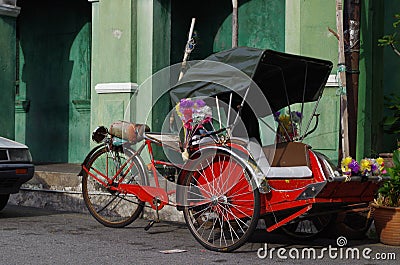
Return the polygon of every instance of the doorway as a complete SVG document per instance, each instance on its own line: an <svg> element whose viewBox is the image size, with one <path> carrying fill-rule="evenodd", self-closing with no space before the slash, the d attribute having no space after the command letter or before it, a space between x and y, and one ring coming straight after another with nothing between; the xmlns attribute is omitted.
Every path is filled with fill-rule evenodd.
<svg viewBox="0 0 400 265"><path fill-rule="evenodd" d="M23 111L16 113L16 139L22 139L30 148L34 162L78 162L82 160L89 147L90 101L90 58L91 36L91 5L88 1L74 0L61 0L57 1L45 0L39 1L19 0L17 5L21 7L21 12L17 22L17 36L18 46L17 59L18 75L16 94L16 102L23 102L24 106Z"/></svg>

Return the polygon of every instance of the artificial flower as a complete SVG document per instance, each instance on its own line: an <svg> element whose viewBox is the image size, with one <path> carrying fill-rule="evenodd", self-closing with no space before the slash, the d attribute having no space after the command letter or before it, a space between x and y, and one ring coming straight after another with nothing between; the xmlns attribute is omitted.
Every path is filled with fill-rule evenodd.
<svg viewBox="0 0 400 265"><path fill-rule="evenodd" d="M176 112L182 121L184 130L185 144L187 144L192 135L196 130L201 128L203 124L211 122L212 118L212 111L210 107L206 105L203 99L197 99L193 100L190 98L185 98L180 100L178 104L175 107Z"/></svg>
<svg viewBox="0 0 400 265"><path fill-rule="evenodd" d="M292 141L294 139L299 136L298 125L301 121L302 119L302 115L300 112L296 111L292 111L292 112L286 114L279 112L274 113L275 120L278 122L278 133L280 140Z"/></svg>
<svg viewBox="0 0 400 265"><path fill-rule="evenodd" d="M377 176L378 175L384 174L387 172L384 168L384 163L382 158L373 159L371 158L366 158L362 159L359 164L356 160L355 160L349 156L344 158L343 158L341 162L341 169L343 174L348 175L365 175L363 176L373 175Z"/></svg>
<svg viewBox="0 0 400 265"><path fill-rule="evenodd" d="M343 158L341 164L341 168L343 173L347 175L351 175L352 173L357 174L360 168L360 167L356 160L352 159L349 155L348 157Z"/></svg>
<svg viewBox="0 0 400 265"><path fill-rule="evenodd" d="M365 173L370 172L371 170L371 164L369 160L365 158L361 160L360 165L360 170Z"/></svg>
<svg viewBox="0 0 400 265"><path fill-rule="evenodd" d="M355 174L359 172L360 168L360 167L357 161L353 159L349 164L348 166L351 170L351 172L355 173Z"/></svg>

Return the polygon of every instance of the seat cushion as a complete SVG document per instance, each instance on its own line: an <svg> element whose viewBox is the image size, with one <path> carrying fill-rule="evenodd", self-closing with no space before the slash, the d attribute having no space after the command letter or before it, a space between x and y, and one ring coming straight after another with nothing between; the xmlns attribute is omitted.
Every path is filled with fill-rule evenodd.
<svg viewBox="0 0 400 265"><path fill-rule="evenodd" d="M283 143L278 143L275 149L275 145L262 147L264 153L269 161L272 161L271 166L274 167L287 167L306 166L310 167L308 149L309 151L310 146L306 144L298 142L287 142Z"/></svg>

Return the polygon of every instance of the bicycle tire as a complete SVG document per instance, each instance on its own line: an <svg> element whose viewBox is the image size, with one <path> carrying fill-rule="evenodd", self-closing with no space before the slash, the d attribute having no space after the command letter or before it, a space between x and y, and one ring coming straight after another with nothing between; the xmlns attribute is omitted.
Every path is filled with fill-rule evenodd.
<svg viewBox="0 0 400 265"><path fill-rule="evenodd" d="M256 227L260 213L260 194L245 166L238 160L226 153L218 151L214 153L205 154L192 171L188 173L184 182L187 189L185 196L185 205L183 208L184 217L190 231L197 241L207 249L220 252L230 252L237 249L247 242L248 238L252 235Z"/></svg>
<svg viewBox="0 0 400 265"><path fill-rule="evenodd" d="M103 185L91 175L84 171L82 178L82 190L84 201L91 215L100 223L107 227L120 228L127 226L137 219L143 210L145 203L132 194L120 193L109 189ZM119 148L114 150L110 150L106 147L96 150L84 166L100 180L105 181L105 178L101 174L108 177L114 176L119 168L127 159L133 155L134 151L127 148ZM133 157L127 168L132 167L121 183L134 183L143 184L145 180L145 176L139 161L138 157Z"/></svg>

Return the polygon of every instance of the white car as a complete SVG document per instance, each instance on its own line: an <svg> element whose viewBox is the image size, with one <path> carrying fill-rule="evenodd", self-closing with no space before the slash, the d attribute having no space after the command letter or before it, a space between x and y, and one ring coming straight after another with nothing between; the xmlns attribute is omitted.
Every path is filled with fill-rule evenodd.
<svg viewBox="0 0 400 265"><path fill-rule="evenodd" d="M6 138L0 137L0 211L5 207L8 201L10 194L14 193L18 193L20 188L22 184L26 182L32 178L34 173L34 166L32 163L32 158L28 148L26 145L10 140Z"/></svg>

